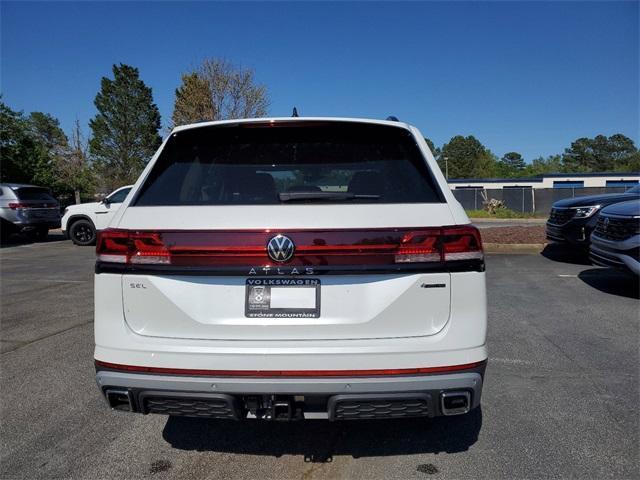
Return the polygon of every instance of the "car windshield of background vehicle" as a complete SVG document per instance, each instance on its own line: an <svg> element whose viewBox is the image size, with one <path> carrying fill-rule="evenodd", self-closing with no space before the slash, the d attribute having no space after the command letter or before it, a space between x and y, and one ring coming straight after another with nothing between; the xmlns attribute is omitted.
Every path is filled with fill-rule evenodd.
<svg viewBox="0 0 640 480"><path fill-rule="evenodd" d="M275 125L267 123L204 127L173 133L135 200L135 206L184 205L254 205L288 203L443 203L443 198L411 133L404 128L342 122L286 124Z"/></svg>

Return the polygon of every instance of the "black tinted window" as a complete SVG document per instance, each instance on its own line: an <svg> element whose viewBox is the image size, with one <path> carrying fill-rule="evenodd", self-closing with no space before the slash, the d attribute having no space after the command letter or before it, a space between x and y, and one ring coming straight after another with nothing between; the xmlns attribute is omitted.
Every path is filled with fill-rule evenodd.
<svg viewBox="0 0 640 480"><path fill-rule="evenodd" d="M291 192L312 196L317 192L333 193L332 199L320 193L306 202L427 203L442 202L441 195L411 134L402 128L339 122L323 123L302 122L294 125L244 124L232 126L203 127L176 133L169 140L144 185L135 204L141 206L164 205L202 205L275 204L282 201L282 193Z"/></svg>
<svg viewBox="0 0 640 480"><path fill-rule="evenodd" d="M130 192L131 188L125 188L114 193L108 197L109 202L112 203L122 203L125 199L129 192Z"/></svg>
<svg viewBox="0 0 640 480"><path fill-rule="evenodd" d="M15 193L18 199L23 200L36 200L55 201L55 198L51 195L50 191L44 188L36 187L21 187L14 190Z"/></svg>

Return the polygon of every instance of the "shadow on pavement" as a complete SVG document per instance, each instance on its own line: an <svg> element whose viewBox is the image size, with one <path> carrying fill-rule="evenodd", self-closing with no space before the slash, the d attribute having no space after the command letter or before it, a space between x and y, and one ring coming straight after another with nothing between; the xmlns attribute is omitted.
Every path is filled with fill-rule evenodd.
<svg viewBox="0 0 640 480"><path fill-rule="evenodd" d="M181 417L169 417L163 432L163 437L172 447L183 450L207 451L279 457L283 455L302 455L305 462L331 462L334 456L367 457L447 452L452 453L467 451L477 440L482 423L481 406L467 414L454 417L441 417L433 419L407 419L370 421L366 420L337 422L318 420L308 420L284 423L250 420L242 422Z"/></svg>
<svg viewBox="0 0 640 480"><path fill-rule="evenodd" d="M54 233L49 233L46 239L38 241L28 235L22 234L14 234L5 239L0 240L0 248L10 248L29 244L38 243L47 243L63 241L66 239L63 234L59 232L52 232Z"/></svg>
<svg viewBox="0 0 640 480"><path fill-rule="evenodd" d="M605 293L635 299L640 299L640 281L635 275L611 268L593 268L579 272L578 278L588 285Z"/></svg>
<svg viewBox="0 0 640 480"><path fill-rule="evenodd" d="M540 254L548 259L558 262L580 265L591 265L588 256L587 250L575 246L562 244L547 244Z"/></svg>

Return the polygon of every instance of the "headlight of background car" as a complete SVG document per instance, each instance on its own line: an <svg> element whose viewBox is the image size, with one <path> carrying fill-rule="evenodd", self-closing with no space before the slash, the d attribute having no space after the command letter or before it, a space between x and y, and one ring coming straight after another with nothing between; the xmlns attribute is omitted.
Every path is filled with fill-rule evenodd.
<svg viewBox="0 0 640 480"><path fill-rule="evenodd" d="M591 216L598 211L601 207L600 205L596 205L594 206L572 207L575 211L574 218L586 218Z"/></svg>

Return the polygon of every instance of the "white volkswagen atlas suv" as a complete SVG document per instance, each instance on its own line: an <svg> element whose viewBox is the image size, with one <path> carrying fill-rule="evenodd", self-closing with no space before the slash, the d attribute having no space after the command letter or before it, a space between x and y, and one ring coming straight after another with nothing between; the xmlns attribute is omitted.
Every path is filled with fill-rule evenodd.
<svg viewBox="0 0 640 480"><path fill-rule="evenodd" d="M98 386L113 410L228 419L260 418L271 419L327 418L331 420L411 417L463 414L479 406L487 356L485 267L480 235L451 193L419 130L398 121L324 118L278 118L209 122L175 128L151 160L107 228L98 233L95 284L95 362Z"/></svg>

